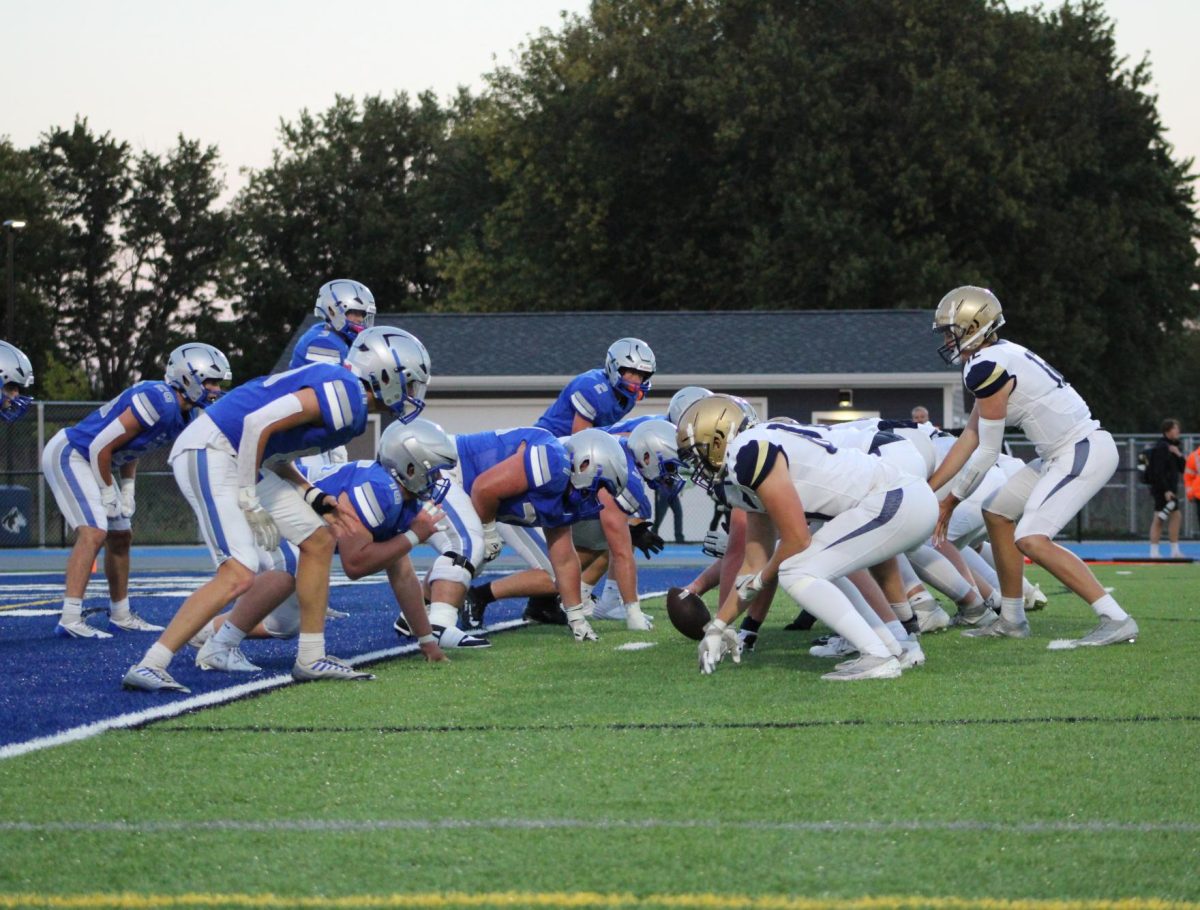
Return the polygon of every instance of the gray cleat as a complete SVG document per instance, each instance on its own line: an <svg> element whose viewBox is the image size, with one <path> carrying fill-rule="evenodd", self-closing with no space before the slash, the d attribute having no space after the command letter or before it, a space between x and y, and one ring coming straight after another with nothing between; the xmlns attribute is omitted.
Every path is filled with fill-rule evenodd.
<svg viewBox="0 0 1200 910"><path fill-rule="evenodd" d="M993 624L1000 616L984 602L974 608L959 608L952 620L951 625L960 627L968 626L977 628Z"/></svg>
<svg viewBox="0 0 1200 910"><path fill-rule="evenodd" d="M372 680L376 677L372 674L358 671L340 659L327 654L309 664L302 664L298 659L292 668L292 676L297 681L311 681L324 679L347 680Z"/></svg>
<svg viewBox="0 0 1200 910"><path fill-rule="evenodd" d="M135 664L129 669L122 682L123 687L127 689L134 689L152 692L167 691L185 693L190 693L190 689L175 681L166 670L154 668L139 664Z"/></svg>
<svg viewBox="0 0 1200 910"><path fill-rule="evenodd" d="M252 663L237 646L230 646L213 637L208 640L200 649L195 659L196 666L204 670L214 670L228 672L259 672L262 668Z"/></svg>
<svg viewBox="0 0 1200 910"><path fill-rule="evenodd" d="M985 625L966 630L961 633L963 637L978 638L994 637L999 638L1005 637L1010 638L1030 638L1030 627L1028 622L1013 623L1000 617L994 621Z"/></svg>
<svg viewBox="0 0 1200 910"><path fill-rule="evenodd" d="M1137 624L1131 616L1123 620L1117 620L1105 618L1092 632L1074 642L1074 646L1100 646L1135 641L1139 631Z"/></svg>
<svg viewBox="0 0 1200 910"><path fill-rule="evenodd" d="M867 679L887 679L899 677L902 671L900 663L896 658L890 655L886 657L878 657L870 655L864 655L854 660L849 662L832 672L821 675L822 679L834 681L853 681Z"/></svg>

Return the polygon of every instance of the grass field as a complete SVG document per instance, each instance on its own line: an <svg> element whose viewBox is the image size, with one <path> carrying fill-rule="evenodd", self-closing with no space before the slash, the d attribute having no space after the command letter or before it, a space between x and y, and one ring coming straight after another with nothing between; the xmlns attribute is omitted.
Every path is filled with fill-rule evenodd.
<svg viewBox="0 0 1200 910"><path fill-rule="evenodd" d="M960 908L1200 907L1200 716L1197 662L1200 634L1196 567L1099 567L1098 572L1142 626L1137 644L1084 651L1046 651L1049 639L1077 636L1092 626L1090 610L1040 577L1051 598L1028 641L969 641L952 632L925 638L928 665L895 680L833 685L818 678L827 664L807 655L808 634L782 632L794 609L781 595L756 654L705 679L695 671L695 646L671 630L659 602L653 648L619 652L617 645L646 638L603 622L598 646L576 646L561 629L537 628L499 636L489 652L455 655L451 666L436 667L405 659L378 666L374 683L312 685L0 762L0 906L81 907L516 907L867 908L889 906Z"/></svg>

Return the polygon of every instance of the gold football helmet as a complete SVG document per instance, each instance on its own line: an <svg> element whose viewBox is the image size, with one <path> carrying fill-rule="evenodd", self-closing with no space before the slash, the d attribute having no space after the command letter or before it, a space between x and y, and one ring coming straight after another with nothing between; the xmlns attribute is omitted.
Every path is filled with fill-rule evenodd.
<svg viewBox="0 0 1200 910"><path fill-rule="evenodd" d="M1005 323L1000 302L990 290L974 286L962 286L951 291L942 298L937 307L933 322L933 331L946 336L946 343L937 351L947 364L956 364L961 362L965 353L993 336Z"/></svg>
<svg viewBox="0 0 1200 910"><path fill-rule="evenodd" d="M680 417L676 436L679 458L693 468L693 483L709 491L723 470L725 455L729 444L739 432L749 424L749 419L736 400L730 396L717 394L696 401L688 407Z"/></svg>

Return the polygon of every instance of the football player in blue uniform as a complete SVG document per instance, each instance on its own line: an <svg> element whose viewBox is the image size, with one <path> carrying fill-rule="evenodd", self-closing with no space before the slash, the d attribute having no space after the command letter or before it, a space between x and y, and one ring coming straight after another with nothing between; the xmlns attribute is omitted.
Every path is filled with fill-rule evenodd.
<svg viewBox="0 0 1200 910"><path fill-rule="evenodd" d="M34 399L24 392L32 385L34 378L31 364L27 356L19 349L8 342L0 341L0 407L0 420L11 423L24 416Z"/></svg>
<svg viewBox="0 0 1200 910"><path fill-rule="evenodd" d="M296 579L301 615L299 654L292 674L297 680L370 678L325 653L324 628L334 536L323 518L335 525L354 513L303 479L291 462L299 455L340 446L364 432L369 411L390 409L404 422L415 418L423 407L430 371L428 353L415 337L398 329L377 326L358 335L345 366L317 363L251 381L226 395L179 436L169 458L178 484L194 511L217 568L215 576L186 599L161 637L123 678L125 687L154 691L188 691L166 671L174 654L228 603L249 590L257 571L273 567L269 553L277 547L281 535L300 548Z"/></svg>
<svg viewBox="0 0 1200 910"><path fill-rule="evenodd" d="M164 381L141 381L73 426L62 429L47 443L42 456L42 470L63 516L77 534L66 568L64 604L54 633L65 638L111 639L111 634L87 623L82 616L83 599L92 568L102 545L105 550L104 565L110 596L109 623L125 631L162 631L162 627L147 623L130 609L128 597L129 556L132 537L131 520L135 510L135 475L138 458L173 441L184 429L193 408L204 408L222 395L220 384L233 378L224 353L208 344L188 343L174 350L169 357Z"/></svg>
<svg viewBox="0 0 1200 910"><path fill-rule="evenodd" d="M560 441L546 430L530 427L457 436L458 473L442 505L450 524L446 532L429 540L441 553L429 574L432 598L429 615L435 624L452 625L472 577L508 543L532 566L553 576L576 641L597 640L583 611L579 559L572 541L571 524L596 516L601 508L597 497L603 488L611 496L620 496L628 481L627 459L617 440L602 430L588 429ZM402 624L397 626L399 634L408 634Z"/></svg>
<svg viewBox="0 0 1200 910"><path fill-rule="evenodd" d="M655 355L645 342L635 338L622 338L608 348L604 370L593 369L579 375L568 384L555 401L536 422L536 426L547 430L557 437L564 437L590 427L607 428L624 418L651 387L651 378L656 368Z"/></svg>
<svg viewBox="0 0 1200 910"><path fill-rule="evenodd" d="M352 514L337 532L337 551L346 575L353 580L383 570L427 661L446 660L439 643L447 638L447 630L430 625L420 582L408 555L414 547L439 530L441 513L433 508L443 500L450 484L442 474L458 461L454 443L439 425L419 418L407 424L391 423L380 439L377 459L301 470L308 480L325 494L334 497ZM195 662L202 669L249 672L259 670L239 649L244 637L293 638L300 632L299 607L295 597L295 548L285 541L280 549L282 565L278 571L260 573L251 589L239 599L232 612L212 621L216 631L201 646ZM455 627L450 634L453 646L488 646L487 639L465 635Z"/></svg>
<svg viewBox="0 0 1200 910"><path fill-rule="evenodd" d="M1100 624L1088 634L1068 642L1068 647L1099 646L1135 641L1138 626L1075 554L1054 542L1054 538L1111 478L1120 460L1112 436L1093 417L1087 404L1058 371L1031 350L997 336L1005 321L999 300L987 289L967 285L949 292L938 304L932 326L945 342L939 350L946 362L962 364L964 385L976 398L967 426L929 480L935 490L950 483L950 492L942 501L936 539L945 540L953 510L980 486L1002 449L1006 424L1018 426L1035 445L1038 457L1015 474L983 502L983 510L1001 587L1001 616L996 620L962 633L970 637L1029 637L1030 629L1025 615L1022 581L1025 556L1045 568L1092 607Z"/></svg>
<svg viewBox="0 0 1200 910"><path fill-rule="evenodd" d="M352 343L361 332L374 326L377 305L370 290L360 283L349 279L337 279L324 284L319 290L314 312L324 320L312 326L301 337L292 353L288 368L295 368L310 363L328 363L339 365L346 361Z"/></svg>

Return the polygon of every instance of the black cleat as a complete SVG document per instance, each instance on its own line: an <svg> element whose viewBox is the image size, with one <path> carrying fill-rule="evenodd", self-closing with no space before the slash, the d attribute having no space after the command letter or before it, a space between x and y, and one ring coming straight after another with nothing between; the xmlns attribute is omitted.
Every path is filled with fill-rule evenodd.
<svg viewBox="0 0 1200 910"><path fill-rule="evenodd" d="M400 638L414 637L406 617L401 613L393 624L393 629Z"/></svg>
<svg viewBox="0 0 1200 910"><path fill-rule="evenodd" d="M463 606L460 611L460 625L467 630L483 628L484 623L484 617L487 605L482 596L482 586L468 588Z"/></svg>
<svg viewBox="0 0 1200 910"><path fill-rule="evenodd" d="M785 630L792 631L806 631L812 628L816 622L816 617L804 610L803 609L791 623L784 627Z"/></svg>
<svg viewBox="0 0 1200 910"><path fill-rule="evenodd" d="M523 615L525 620L547 624L560 625L567 625L567 619L557 595L536 595L528 599Z"/></svg>
<svg viewBox="0 0 1200 910"><path fill-rule="evenodd" d="M902 620L901 624L911 637L919 635L921 631L919 618L915 614L907 620Z"/></svg>

